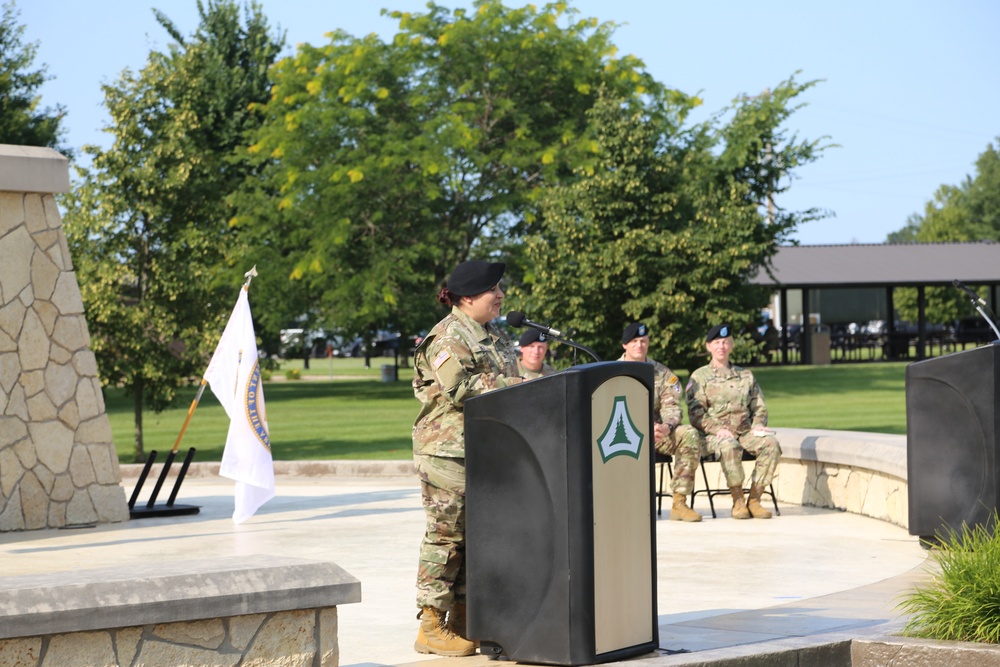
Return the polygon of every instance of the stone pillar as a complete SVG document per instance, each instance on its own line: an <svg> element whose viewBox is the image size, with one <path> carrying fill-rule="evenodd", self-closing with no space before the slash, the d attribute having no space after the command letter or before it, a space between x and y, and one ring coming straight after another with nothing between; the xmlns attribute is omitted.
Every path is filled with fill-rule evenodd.
<svg viewBox="0 0 1000 667"><path fill-rule="evenodd" d="M0 145L0 531L25 530L128 520L129 512L104 404L95 357L89 347L89 336L81 297L54 194L69 191L68 161L54 149Z"/></svg>

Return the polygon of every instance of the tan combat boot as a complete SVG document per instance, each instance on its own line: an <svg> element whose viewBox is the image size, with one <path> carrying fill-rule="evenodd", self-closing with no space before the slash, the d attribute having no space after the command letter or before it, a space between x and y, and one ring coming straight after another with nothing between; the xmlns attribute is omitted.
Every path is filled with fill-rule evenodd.
<svg viewBox="0 0 1000 667"><path fill-rule="evenodd" d="M454 634L463 639L468 639L467 626L467 609L465 603L455 603L451 611L449 611L447 619L447 625ZM469 640L478 648L480 643L475 640Z"/></svg>
<svg viewBox="0 0 1000 667"><path fill-rule="evenodd" d="M701 515L688 507L686 503L686 498L685 494L673 493L673 503L668 520L674 521L699 522L703 519Z"/></svg>
<svg viewBox="0 0 1000 667"><path fill-rule="evenodd" d="M733 501L732 517L735 519L751 519L751 514L746 505L742 486L734 486L729 488Z"/></svg>
<svg viewBox="0 0 1000 667"><path fill-rule="evenodd" d="M444 613L432 607L423 607L416 617L422 621L414 647L417 652L425 654L435 654L445 656L468 656L475 653L476 648L473 643L456 635L445 623Z"/></svg>
<svg viewBox="0 0 1000 667"><path fill-rule="evenodd" d="M749 500L747 504L747 508L753 518L760 519L768 519L772 518L772 513L763 507L760 502L763 492L762 486L755 484L750 487Z"/></svg>

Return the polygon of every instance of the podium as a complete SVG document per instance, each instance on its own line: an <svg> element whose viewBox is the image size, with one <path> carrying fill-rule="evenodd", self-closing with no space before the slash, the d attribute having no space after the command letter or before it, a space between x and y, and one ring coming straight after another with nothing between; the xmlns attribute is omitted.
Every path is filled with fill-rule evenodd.
<svg viewBox="0 0 1000 667"><path fill-rule="evenodd" d="M653 380L652 365L632 362L592 363L469 399L465 402L467 627L470 639L481 640L481 652L493 658L559 665L588 665L648 653L658 648L652 410Z"/></svg>
<svg viewBox="0 0 1000 667"><path fill-rule="evenodd" d="M991 517L1000 504L1000 430L998 424L1000 393L1000 345L993 344L911 364L906 369L907 458L909 533L930 542L948 530L960 531L965 526L986 525L993 529Z"/></svg>

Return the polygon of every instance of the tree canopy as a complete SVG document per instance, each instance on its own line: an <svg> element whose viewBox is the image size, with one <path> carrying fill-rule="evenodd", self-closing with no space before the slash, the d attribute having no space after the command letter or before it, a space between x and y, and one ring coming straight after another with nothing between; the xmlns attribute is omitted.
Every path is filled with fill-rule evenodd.
<svg viewBox="0 0 1000 667"><path fill-rule="evenodd" d="M573 167L593 161L595 148L586 116L601 89L656 111L665 93L633 56L618 56L611 40L614 25L581 18L565 2L511 9L494 0L478 0L471 11L446 9L429 2L427 14L392 12L400 27L389 42L334 31L324 47L305 45L275 67L273 95L264 108L266 120L250 150L258 158L264 178L251 182L253 193L240 195L238 224L248 251L267 253L267 264L280 270L260 279L262 291L272 289L276 310L266 317L289 319L297 314L277 305L289 278L311 296L310 307L315 318L357 333L385 326L412 333L428 327L440 316L433 298L454 265L470 257L515 256L520 237L537 223L540 188L572 174ZM302 301L283 300L293 308L304 308Z"/></svg>
<svg viewBox="0 0 1000 667"><path fill-rule="evenodd" d="M71 157L71 151L60 144L64 130L62 124L66 110L60 105L53 107L41 107L41 97L37 90L49 79L44 66L32 70L38 47L36 43L26 43L22 41L25 27L17 22L19 14L13 1L3 3L0 18L0 143L18 145L52 147Z"/></svg>
<svg viewBox="0 0 1000 667"><path fill-rule="evenodd" d="M1000 241L1000 153L991 142L978 157L975 164L975 172L958 185L942 184L926 204L923 214L914 214L908 220L906 226L890 234L886 240L891 243L925 242ZM933 287L926 290L927 307L926 316L931 322L948 323L963 318L976 316L976 312L966 297L952 288ZM914 288L896 290L895 306L902 319L917 321L917 294ZM979 296L986 296L984 289Z"/></svg>
<svg viewBox="0 0 1000 667"><path fill-rule="evenodd" d="M246 267L234 266L228 253L235 240L229 224L234 212L226 197L242 183L253 168L236 154L248 142L247 133L260 124L260 113L254 105L267 100L270 86L268 70L282 48L283 38L273 34L258 4L248 5L242 22L239 7L232 0L198 2L201 22L194 34L185 38L163 13L155 12L158 23L176 40L166 52L152 52L140 73L125 70L117 81L103 88L114 142L108 150L87 146L93 165L80 171L82 179L66 202L65 228L73 253L103 383L123 385L135 399L137 458L143 459L142 405L161 410L172 401L177 387L200 374L229 314Z"/></svg>
<svg viewBox="0 0 1000 667"><path fill-rule="evenodd" d="M351 336L390 328L407 335L427 329L443 314L433 298L455 264L471 257L506 260L515 303L580 332L609 356L625 322L640 318L658 330L655 351L671 361L690 359L707 324L721 318L747 323L762 297L745 283L798 224L821 214L768 209L769 200L788 188L795 169L819 157L820 143L786 135L782 127L811 83L785 82L763 95L740 98L708 121L689 126L689 114L701 100L657 83L634 56L620 55L612 40L616 25L582 17L565 2L510 9L497 0L477 0L469 11L428 4L426 13L390 12L399 28L389 41L334 31L324 46L300 45L292 56L277 60L284 38L272 34L258 4L249 4L242 21L235 0L198 1L201 24L186 37L159 11L155 18L174 40L166 52L152 52L140 73L126 71L104 90L114 142L110 149L87 148L94 160L67 201L66 221L104 382L125 385L136 400L137 452L142 457L141 407L163 408L179 386L202 371L245 270L256 263L256 311L265 341L284 327L338 329Z"/></svg>
<svg viewBox="0 0 1000 667"><path fill-rule="evenodd" d="M570 328L605 359L619 357L621 331L629 322L642 321L652 328L651 354L679 367L701 365L704 333L712 324L728 320L740 329L755 322L770 293L748 283L799 223L820 216L818 211L767 210L770 199L786 189L792 170L817 158L822 149L818 142L788 138L780 127L795 108L795 99L814 83L798 84L792 78L764 96L738 98L726 123L717 118L679 132L669 118L658 120L606 94L589 114L597 147L597 163L576 169L578 178L546 189L540 227L526 239L524 284L515 292L515 302L562 329Z"/></svg>
<svg viewBox="0 0 1000 667"><path fill-rule="evenodd" d="M904 227L888 235L887 242L939 242L1000 240L1000 154L992 143L976 159L974 175L968 175L960 185L942 184L927 203L923 213L911 215Z"/></svg>

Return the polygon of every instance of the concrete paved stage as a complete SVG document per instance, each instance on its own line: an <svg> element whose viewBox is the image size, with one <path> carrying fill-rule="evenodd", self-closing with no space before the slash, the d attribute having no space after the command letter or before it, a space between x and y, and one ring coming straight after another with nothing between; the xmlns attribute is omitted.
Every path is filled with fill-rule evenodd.
<svg viewBox="0 0 1000 667"><path fill-rule="evenodd" d="M905 529L870 518L829 510L782 505L782 514L770 520L735 521L729 517L727 500L719 497L719 518L711 519L706 502L699 502L704 521L694 524L667 521L667 513L657 521L658 601L661 652L627 662L683 665L899 631L903 624L895 607L900 595L925 576L926 552ZM334 561L361 581L363 602L339 607L341 666L400 665L440 661L471 666L489 663L483 655L457 659L418 655L412 648L417 629L414 589L418 547L424 525L417 479L407 476L345 476L313 472L307 476L278 476L277 496L242 526L232 524L232 482L218 477L187 477L176 501L202 507L198 515L136 519L124 524L0 534L0 557L4 576L143 563L154 573L158 563L176 560L238 555L250 561L279 555ZM135 480L125 480L126 495L130 494Z"/></svg>

